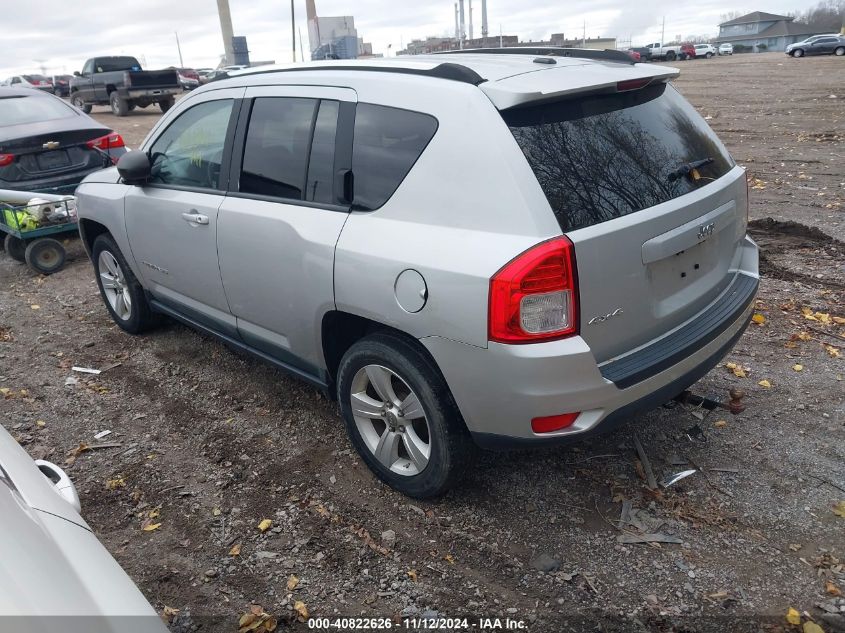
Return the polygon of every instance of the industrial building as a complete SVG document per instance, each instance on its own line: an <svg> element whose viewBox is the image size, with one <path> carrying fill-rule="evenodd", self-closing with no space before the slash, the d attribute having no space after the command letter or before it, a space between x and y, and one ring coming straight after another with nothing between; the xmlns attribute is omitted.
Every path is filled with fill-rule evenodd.
<svg viewBox="0 0 845 633"><path fill-rule="evenodd" d="M308 25L308 32L309 46L312 60L335 59L355 59L360 56L373 57L372 45L363 41L358 35L353 16L336 16L322 17L318 16L316 11L315 0L306 0L306 10Z"/></svg>

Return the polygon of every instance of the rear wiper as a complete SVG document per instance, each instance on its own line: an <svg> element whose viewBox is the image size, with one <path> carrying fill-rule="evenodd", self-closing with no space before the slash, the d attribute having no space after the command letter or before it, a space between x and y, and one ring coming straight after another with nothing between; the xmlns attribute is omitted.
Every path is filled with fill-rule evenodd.
<svg viewBox="0 0 845 633"><path fill-rule="evenodd" d="M679 166L679 167L668 174L668 180L672 182L688 175L692 175L694 180L698 180L700 176L696 170L715 161L712 157L707 157L699 160L686 163Z"/></svg>

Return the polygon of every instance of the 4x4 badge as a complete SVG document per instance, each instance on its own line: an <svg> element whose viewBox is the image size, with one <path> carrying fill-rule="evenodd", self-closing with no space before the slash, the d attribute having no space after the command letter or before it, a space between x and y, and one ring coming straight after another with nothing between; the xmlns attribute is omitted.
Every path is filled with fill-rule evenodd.
<svg viewBox="0 0 845 633"><path fill-rule="evenodd" d="M623 313L623 309L621 307L616 309L612 312L608 314L604 315L596 316L589 320L588 323L589 325L603 323L611 318Z"/></svg>

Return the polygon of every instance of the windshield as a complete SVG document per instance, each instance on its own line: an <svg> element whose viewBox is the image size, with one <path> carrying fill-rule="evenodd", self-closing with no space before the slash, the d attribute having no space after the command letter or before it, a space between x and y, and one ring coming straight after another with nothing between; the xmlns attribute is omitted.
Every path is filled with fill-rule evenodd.
<svg viewBox="0 0 845 633"><path fill-rule="evenodd" d="M620 217L682 196L726 174L734 164L727 151L703 119L675 89L663 83L639 90L560 101L503 111L502 115L531 166L563 231L571 231ZM685 168L693 162L697 170Z"/></svg>
<svg viewBox="0 0 845 633"><path fill-rule="evenodd" d="M118 57L98 58L96 61L96 66L95 70L97 73L119 71L128 70L137 71L141 70L140 63L133 57L125 56L123 57Z"/></svg>
<svg viewBox="0 0 845 633"><path fill-rule="evenodd" d="M0 127L32 123L65 118L75 115L75 110L60 100L50 97L43 97L14 96L6 97L0 96Z"/></svg>

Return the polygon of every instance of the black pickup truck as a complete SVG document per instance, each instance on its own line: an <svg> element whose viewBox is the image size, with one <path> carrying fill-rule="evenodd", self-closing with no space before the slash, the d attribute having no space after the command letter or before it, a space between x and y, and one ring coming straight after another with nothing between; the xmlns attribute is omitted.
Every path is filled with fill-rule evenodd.
<svg viewBox="0 0 845 633"><path fill-rule="evenodd" d="M94 58L87 60L81 72L76 71L70 85L70 102L86 113L90 113L92 105L109 105L116 116L124 116L137 106L144 108L156 102L164 113L175 103L175 95L181 92L177 71L173 69L153 71L143 71L136 58L128 56L108 56Z"/></svg>

